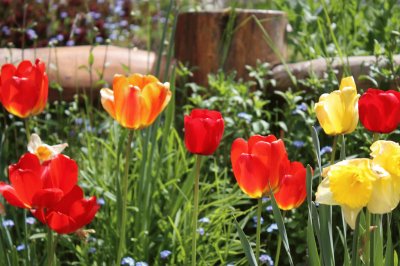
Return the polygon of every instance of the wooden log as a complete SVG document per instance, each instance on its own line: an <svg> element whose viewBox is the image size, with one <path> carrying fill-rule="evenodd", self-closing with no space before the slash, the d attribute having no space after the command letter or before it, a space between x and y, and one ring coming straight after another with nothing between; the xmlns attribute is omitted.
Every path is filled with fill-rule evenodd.
<svg viewBox="0 0 400 266"><path fill-rule="evenodd" d="M38 57L45 62L47 66L47 72L50 82L56 82L63 88L62 97L65 100L71 100L76 92L88 92L92 88L96 92L92 94L98 97L99 91L99 87L107 85L94 86L100 79L99 73L103 71L104 64L104 74L103 79L110 87L115 73L126 74L126 68L130 68L131 73L139 73L144 74L151 73L155 62L156 58L154 53L141 50L124 48L113 46L96 46L93 50L93 64L91 78L88 70L84 67L89 65L89 57L91 46L77 46L73 47L42 48L32 49L24 49L24 59L33 61ZM23 55L21 49L0 49L0 66L6 62L19 63ZM49 90L49 98L54 100L61 98L59 92L55 90Z"/></svg>
<svg viewBox="0 0 400 266"><path fill-rule="evenodd" d="M289 88L296 88L292 81L288 72L288 69L297 80L306 79L312 76L319 78L323 78L324 74L328 72L330 68L334 70L339 81L343 75L343 64L348 64L351 72L356 82L357 88L364 90L371 87L376 87L376 85L371 81L367 79L360 79L360 76L369 75L372 66L377 64L378 68L388 67L389 63L388 61L381 58L377 61L376 56L351 56L346 59L345 57L344 62L339 58L323 58L300 62L289 64L287 64L287 68L283 65L278 65L273 68L271 78L276 80L276 86L268 89L285 91ZM399 80L393 80L388 83L386 88L381 89L396 89L397 84L400 84ZM400 63L400 55L394 55L394 64L399 65ZM298 84L298 89L307 89L304 85ZM383 78L378 78L377 81L381 82Z"/></svg>
<svg viewBox="0 0 400 266"><path fill-rule="evenodd" d="M232 10L228 9L223 11L188 12L179 14L176 30L175 41L175 56L177 60L194 68L192 81L202 85L207 85L208 81L208 74L216 72L221 66L221 60L223 57L223 45L230 44L224 67L226 71L236 71L238 78L248 79L248 74L245 65L255 66L257 61L268 62L273 65L279 64L281 61L278 54L286 59L286 48L285 35L287 22L287 18L285 12L262 10L250 10L238 9ZM233 31L230 39L226 37L229 32L229 27L230 15L233 22ZM262 29L257 23L257 19L261 23ZM271 46L265 39L269 38ZM266 36L263 31L262 27L268 35Z"/></svg>

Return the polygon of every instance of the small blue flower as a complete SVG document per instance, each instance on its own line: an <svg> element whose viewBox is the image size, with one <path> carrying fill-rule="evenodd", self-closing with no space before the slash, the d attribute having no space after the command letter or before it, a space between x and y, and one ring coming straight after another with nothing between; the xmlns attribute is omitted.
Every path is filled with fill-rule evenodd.
<svg viewBox="0 0 400 266"><path fill-rule="evenodd" d="M166 259L170 256L172 252L168 250L164 250L160 252L160 258L162 259Z"/></svg>
<svg viewBox="0 0 400 266"><path fill-rule="evenodd" d="M148 266L148 263L144 262L140 262L142 261L138 262L137 261L136 266Z"/></svg>
<svg viewBox="0 0 400 266"><path fill-rule="evenodd" d="M266 202L270 201L270 198L268 197L262 197L262 203L266 203Z"/></svg>
<svg viewBox="0 0 400 266"><path fill-rule="evenodd" d="M210 219L207 217L202 217L204 218L200 218L198 221L201 223L210 223Z"/></svg>
<svg viewBox="0 0 400 266"><path fill-rule="evenodd" d="M36 223L36 219L33 217L27 217L26 219L26 223L32 225Z"/></svg>
<svg viewBox="0 0 400 266"><path fill-rule="evenodd" d="M119 24L121 27L125 27L129 25L127 24L129 24L127 20L123 20L119 22Z"/></svg>
<svg viewBox="0 0 400 266"><path fill-rule="evenodd" d="M89 11L89 15L94 19L97 20L101 18L101 13L92 11L90 13Z"/></svg>
<svg viewBox="0 0 400 266"><path fill-rule="evenodd" d="M229 263L225 266L234 266L234 264L233 263Z"/></svg>
<svg viewBox="0 0 400 266"><path fill-rule="evenodd" d="M105 201L104 198L98 198L97 201L98 204L102 206L105 205Z"/></svg>
<svg viewBox="0 0 400 266"><path fill-rule="evenodd" d="M75 45L75 41L73 40L68 40L66 43L67 46L74 46Z"/></svg>
<svg viewBox="0 0 400 266"><path fill-rule="evenodd" d="M26 32L27 36L28 34L28 39L30 40L34 40L38 38L38 36L35 31L36 30L30 29L29 28Z"/></svg>
<svg viewBox="0 0 400 266"><path fill-rule="evenodd" d="M122 265L135 266L135 260L131 257L124 257L123 259L122 257L121 264Z"/></svg>
<svg viewBox="0 0 400 266"><path fill-rule="evenodd" d="M321 156L325 154L326 153L331 153L332 151L332 147L330 146L326 146L324 147L320 150L320 154Z"/></svg>
<svg viewBox="0 0 400 266"><path fill-rule="evenodd" d="M300 140L294 140L296 141L292 141L294 142L292 143L294 147L299 148L300 148L305 146L305 142Z"/></svg>
<svg viewBox="0 0 400 266"><path fill-rule="evenodd" d="M265 264L269 266L273 266L274 264L273 260L272 259L269 255L265 254L261 254L263 255L260 255L259 260L261 264Z"/></svg>
<svg viewBox="0 0 400 266"><path fill-rule="evenodd" d="M59 42L62 42L64 40L64 36L62 34L58 34L56 37Z"/></svg>
<svg viewBox="0 0 400 266"><path fill-rule="evenodd" d="M25 244L21 244L17 246L16 249L17 251L21 251L25 249Z"/></svg>
<svg viewBox="0 0 400 266"><path fill-rule="evenodd" d="M303 103L300 104L296 106L296 110L297 110L301 111L306 112L308 108L307 104L303 102Z"/></svg>
<svg viewBox="0 0 400 266"><path fill-rule="evenodd" d="M91 247L88 249L88 253L94 254L96 252L96 248L95 247Z"/></svg>
<svg viewBox="0 0 400 266"><path fill-rule="evenodd" d="M2 30L2 31L6 36L10 36L11 35L11 31L9 27L5 25L4 25L1 30Z"/></svg>
<svg viewBox="0 0 400 266"><path fill-rule="evenodd" d="M255 225L257 225L257 216L253 216L252 219ZM264 221L263 217L260 217L260 224L263 224L264 222Z"/></svg>
<svg viewBox="0 0 400 266"><path fill-rule="evenodd" d="M204 230L205 229L201 227L197 229L197 232L202 236L203 236L205 232Z"/></svg>
<svg viewBox="0 0 400 266"><path fill-rule="evenodd" d="M64 11L63 10L60 14L60 18L65 19L68 15L68 13Z"/></svg>
<svg viewBox="0 0 400 266"><path fill-rule="evenodd" d="M103 43L104 39L100 36L96 36L95 41L95 42L101 44L99 43Z"/></svg>
<svg viewBox="0 0 400 266"><path fill-rule="evenodd" d="M270 233L276 230L278 230L277 224L275 223L272 224L268 227L266 231Z"/></svg>
<svg viewBox="0 0 400 266"><path fill-rule="evenodd" d="M2 223L3 227L10 227L10 228L14 226L15 225L13 221L14 220L6 219L5 221L4 219Z"/></svg>
<svg viewBox="0 0 400 266"><path fill-rule="evenodd" d="M78 27L79 28L75 28L74 33L78 35L80 35L81 34L83 30L82 29Z"/></svg>
<svg viewBox="0 0 400 266"><path fill-rule="evenodd" d="M251 123L252 117L253 116L244 112L241 112L237 114L238 117L242 119L247 120L245 121L249 123L250 121Z"/></svg>
<svg viewBox="0 0 400 266"><path fill-rule="evenodd" d="M273 207L270 205L266 207L266 211L270 212L273 211Z"/></svg>

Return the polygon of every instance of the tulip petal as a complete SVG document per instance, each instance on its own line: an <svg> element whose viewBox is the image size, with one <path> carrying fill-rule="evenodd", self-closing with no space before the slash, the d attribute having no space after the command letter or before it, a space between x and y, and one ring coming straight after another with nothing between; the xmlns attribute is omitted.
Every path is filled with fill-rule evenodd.
<svg viewBox="0 0 400 266"><path fill-rule="evenodd" d="M44 182L45 188L58 188L62 190L66 194L71 191L76 184L78 179L78 167L75 161L59 153L53 160L49 161L48 169L48 173L44 178Z"/></svg>
<svg viewBox="0 0 400 266"><path fill-rule="evenodd" d="M269 189L268 182L269 181L267 177L269 169L265 167L264 163L257 157L253 155L247 154L243 154L239 156L237 161L238 167L234 170L234 174L238 184L243 191L248 195L253 198L261 198L264 193L268 193Z"/></svg>
<svg viewBox="0 0 400 266"><path fill-rule="evenodd" d="M19 197L17 193L13 187L4 183L5 182L0 182L0 192L6 200L7 202L13 206L21 208L29 208Z"/></svg>
<svg viewBox="0 0 400 266"><path fill-rule="evenodd" d="M144 87L142 91L142 95L144 102L144 106L148 107L151 109L143 108L141 111L142 117L141 122L145 127L153 123L157 117L163 110L166 106L170 100L171 96L171 92L169 89L169 83L163 84L159 82L152 82L154 83L149 83ZM144 116L147 112L148 116Z"/></svg>
<svg viewBox="0 0 400 266"><path fill-rule="evenodd" d="M15 171L10 175L10 181L19 199L27 206L32 206L33 197L42 187L42 181L39 175L29 170L21 170Z"/></svg>
<svg viewBox="0 0 400 266"><path fill-rule="evenodd" d="M159 81L155 76L149 75L143 75L136 73L128 77L128 81L130 85L139 87L139 88L143 89L147 84L155 82L159 82Z"/></svg>
<svg viewBox="0 0 400 266"><path fill-rule="evenodd" d="M50 188L48 189L44 189L40 190L36 193L35 194L32 200L32 206L36 208L50 208L56 205L62 198L64 194L64 193L61 189L55 188Z"/></svg>
<svg viewBox="0 0 400 266"><path fill-rule="evenodd" d="M114 96L114 92L111 90L107 88L104 88L100 90L101 98L101 102L103 107L107 112L113 119L116 119L115 111Z"/></svg>

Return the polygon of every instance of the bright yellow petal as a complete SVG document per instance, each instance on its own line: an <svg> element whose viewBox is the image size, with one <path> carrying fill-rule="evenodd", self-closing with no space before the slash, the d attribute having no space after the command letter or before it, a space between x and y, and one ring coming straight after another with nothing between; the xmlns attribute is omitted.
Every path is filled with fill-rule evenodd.
<svg viewBox="0 0 400 266"><path fill-rule="evenodd" d="M325 94L321 95L320 100L315 106L315 111L319 122L321 126L324 130L326 134L331 135L337 135L343 133L342 125L343 113L344 107L343 109L340 93L338 90L329 94Z"/></svg>
<svg viewBox="0 0 400 266"><path fill-rule="evenodd" d="M373 163L381 166L392 175L394 179L398 182L400 181L400 146L397 142L380 140L373 143L370 148L371 150L371 155L373 158Z"/></svg>
<svg viewBox="0 0 400 266"><path fill-rule="evenodd" d="M329 180L329 185L335 201L341 205L345 205L353 209L361 208L367 205L370 199L372 192L373 181L377 180L376 173L372 171L372 161L369 159L354 159L350 160L345 160L331 166L328 171L324 171L323 173Z"/></svg>
<svg viewBox="0 0 400 266"><path fill-rule="evenodd" d="M344 87L341 91L341 99L343 103L343 115L342 119L343 133L346 134L352 133L355 129L358 123L359 118L358 109L358 103L359 95L358 95L355 87Z"/></svg>
<svg viewBox="0 0 400 266"><path fill-rule="evenodd" d="M351 87L355 89L356 89L356 86L353 76L349 76L349 77L342 78L340 85L339 90L341 90L346 87Z"/></svg>

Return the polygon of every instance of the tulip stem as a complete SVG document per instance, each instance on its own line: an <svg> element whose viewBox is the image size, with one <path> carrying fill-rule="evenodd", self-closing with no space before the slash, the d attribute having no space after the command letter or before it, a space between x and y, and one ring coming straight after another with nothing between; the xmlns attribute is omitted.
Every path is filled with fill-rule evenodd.
<svg viewBox="0 0 400 266"><path fill-rule="evenodd" d="M259 265L260 263L259 259L260 255L260 245L261 227L261 221L262 203L262 198L259 198L258 200L257 213L257 221L256 238L256 259L258 263Z"/></svg>
<svg viewBox="0 0 400 266"><path fill-rule="evenodd" d="M379 133L373 133L373 143L377 141L378 139L379 141Z"/></svg>
<svg viewBox="0 0 400 266"><path fill-rule="evenodd" d="M56 245L54 240L54 236L52 230L49 228L47 228L47 266L52 266L56 264L54 264L55 258L55 253Z"/></svg>
<svg viewBox="0 0 400 266"><path fill-rule="evenodd" d="M279 260L280 256L281 248L282 241L281 234L278 234L278 239L277 248L274 264L276 266L280 265L279 264Z"/></svg>
<svg viewBox="0 0 400 266"><path fill-rule="evenodd" d="M330 165L333 165L335 161L335 157L337 146L337 144L338 136L334 136L334 138L332 146L332 151L331 156Z"/></svg>
<svg viewBox="0 0 400 266"><path fill-rule="evenodd" d="M364 253L365 257L364 256L365 261L365 265L370 265L370 232L371 218L371 214L366 207L366 216L365 241Z"/></svg>
<svg viewBox="0 0 400 266"><path fill-rule="evenodd" d="M192 266L196 266L196 255L197 255L196 251L196 247L197 227L198 212L199 192L199 178L201 162L201 155L196 155L195 175L194 194L194 205L192 217Z"/></svg>
<svg viewBox="0 0 400 266"><path fill-rule="evenodd" d="M25 118L24 120L25 130L28 142L29 142L30 138L30 131L29 122L29 118Z"/></svg>
<svg viewBox="0 0 400 266"><path fill-rule="evenodd" d="M129 165L131 150L131 144L133 137L134 131L129 129L128 143L127 141L126 147L125 160L126 158L125 164L125 168L124 175L122 181L120 185L120 192L121 194L119 198L120 200L119 204L121 213L120 221L119 219L120 224L119 231L119 238L117 254L117 258L116 265L119 265L122 257L122 254L125 250L126 240L125 236L126 228L127 205L128 182Z"/></svg>

